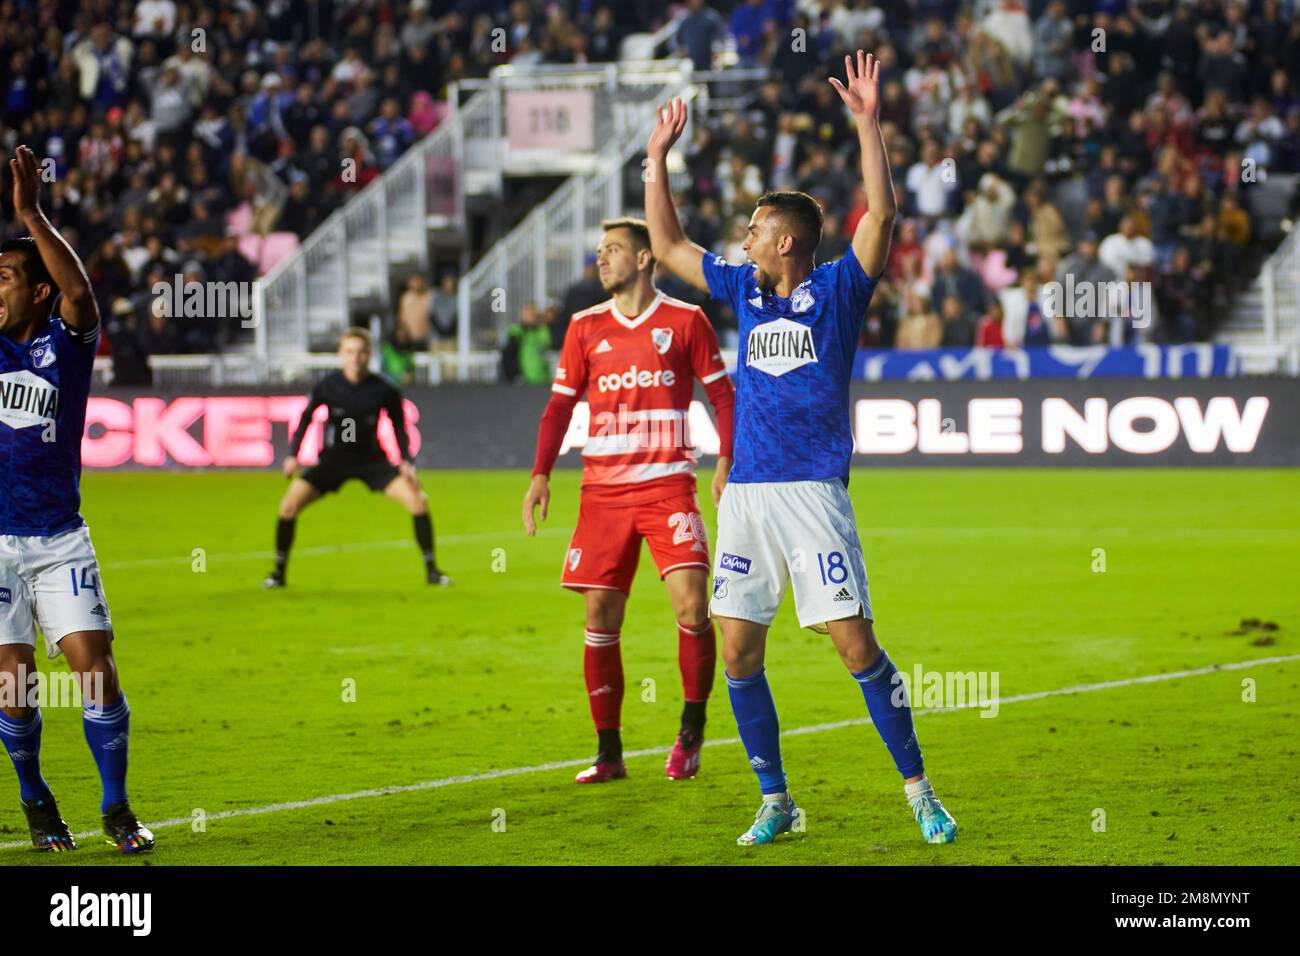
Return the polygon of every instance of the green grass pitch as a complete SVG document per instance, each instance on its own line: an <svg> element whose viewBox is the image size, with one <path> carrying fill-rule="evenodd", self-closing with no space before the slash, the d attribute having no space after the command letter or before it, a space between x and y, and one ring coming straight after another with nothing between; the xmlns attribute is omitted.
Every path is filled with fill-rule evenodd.
<svg viewBox="0 0 1300 956"><path fill-rule="evenodd" d="M558 587L559 567L577 511L578 474L557 473L550 520L535 540L519 529L524 472L425 472L444 567L457 579L451 590L427 588L405 513L355 482L302 516L286 592L261 592L282 478L266 473L88 473L82 493L118 635L117 654L133 710L129 791L143 821L187 821L159 827L152 864L784 863L997 864L1300 864L1295 831L1300 659L1134 684L1131 679L1300 653L1300 472L1255 470L876 470L858 468L852 483L881 641L902 670L998 672L1002 707L991 720L973 709L916 716L929 776L962 829L955 845L923 845L886 750L872 727L857 724L785 737L784 760L807 827L767 848L734 846L758 806L757 786L738 743L706 747L699 778L677 783L663 777L663 752L629 758L629 780L600 787L575 787L575 766L456 780L592 756L594 744L582 681L582 600ZM675 631L665 593L645 553L622 636L627 680L623 736L630 751L670 745L680 710ZM768 670L785 731L866 717L863 699L826 638L796 627L789 597L769 637ZM43 768L74 831L97 831L99 790L76 709L45 711ZM30 847L9 769L0 808L0 863L138 865L91 836L69 857L41 857ZM710 710L709 739L736 737L720 673ZM1107 682L1118 686L1012 701L1013 697ZM441 781L442 785L339 800L335 796ZM1246 617L1278 622L1277 631L1238 627ZM715 525L703 478L700 492L712 538Z"/></svg>

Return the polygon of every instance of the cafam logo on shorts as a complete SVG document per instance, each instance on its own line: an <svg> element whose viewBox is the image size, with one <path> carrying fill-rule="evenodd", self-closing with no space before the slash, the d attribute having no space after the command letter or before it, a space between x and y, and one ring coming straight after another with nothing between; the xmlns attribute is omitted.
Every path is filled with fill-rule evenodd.
<svg viewBox="0 0 1300 956"><path fill-rule="evenodd" d="M739 556L729 553L722 553L719 564L721 569L733 571L743 574L749 574L751 564L750 559Z"/></svg>
<svg viewBox="0 0 1300 956"><path fill-rule="evenodd" d="M783 318L758 325L749 332L746 347L746 365L773 376L778 377L803 366L818 361L814 346L811 327Z"/></svg>

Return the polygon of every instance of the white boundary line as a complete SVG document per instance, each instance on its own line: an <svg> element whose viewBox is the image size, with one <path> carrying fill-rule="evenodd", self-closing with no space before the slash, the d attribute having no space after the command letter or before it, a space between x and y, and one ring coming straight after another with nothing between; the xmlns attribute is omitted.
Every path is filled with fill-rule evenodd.
<svg viewBox="0 0 1300 956"><path fill-rule="evenodd" d="M456 785L589 765L590 757L444 778L436 780L318 797L305 800L283 802L257 807L222 811L204 816L206 821L261 815L393 794L429 790ZM1300 654L1263 658L1186 670L1029 693L999 699L999 706L1060 696L1085 693L1244 669L1264 665L1300 661ZM872 723L869 717L812 725L781 731L781 737L805 735ZM914 717L982 707L978 702L963 706L913 710ZM625 752L624 757L629 758L667 754L671 748L662 746ZM147 824L152 830L192 823L192 817L180 817ZM704 746L727 746L741 743L738 737L705 741ZM14 849L29 846L30 841L2 843L0 849ZM75 834L76 839L87 839L99 835L99 831L86 831Z"/></svg>

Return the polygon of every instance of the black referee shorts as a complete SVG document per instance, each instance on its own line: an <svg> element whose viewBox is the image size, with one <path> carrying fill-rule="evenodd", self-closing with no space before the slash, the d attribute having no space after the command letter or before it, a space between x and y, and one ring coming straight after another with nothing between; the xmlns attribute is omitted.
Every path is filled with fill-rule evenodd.
<svg viewBox="0 0 1300 956"><path fill-rule="evenodd" d="M318 464L303 471L299 476L322 494L327 494L338 490L341 485L352 479L362 480L372 491L383 491L392 480L400 475L400 471L386 459L363 459L355 462L336 458L322 458Z"/></svg>

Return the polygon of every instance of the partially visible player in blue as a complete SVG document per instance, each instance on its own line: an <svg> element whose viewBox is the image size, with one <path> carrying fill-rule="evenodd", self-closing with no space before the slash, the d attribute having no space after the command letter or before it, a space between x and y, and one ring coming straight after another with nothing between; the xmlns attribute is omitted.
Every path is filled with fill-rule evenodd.
<svg viewBox="0 0 1300 956"><path fill-rule="evenodd" d="M886 267L896 209L892 180L878 122L878 62L858 50L856 63L846 55L847 83L831 80L856 122L869 209L856 228L850 250L838 261L815 265L823 212L811 196L791 191L768 193L759 199L748 229L746 265L733 266L685 238L674 208L665 171L667 154L687 125L687 107L676 99L662 110L648 146L645 207L655 258L683 279L731 306L738 319L734 463L720 504L711 614L720 621L728 687L740 734L762 789L762 803L752 827L737 840L742 845L769 843L793 826L799 812L788 790L780 752L778 718L764 668L766 635L789 584L793 591L799 624L828 634L864 696L871 718L903 777L905 795L927 843L951 843L958 830L927 779L904 686L874 633L865 566L847 485L854 438L850 427L849 384L861 326L878 278Z"/></svg>
<svg viewBox="0 0 1300 956"><path fill-rule="evenodd" d="M41 715L27 691L35 674L36 623L40 625L49 658L64 654L82 689L84 731L103 784L101 807L105 832L121 853L150 851L155 840L130 809L125 788L130 711L120 687L112 647L112 625L94 550L80 511L81 444L99 326L98 310L83 264L39 208L39 170L31 150L21 145L10 162L15 210L31 237L0 243L0 680L0 737L18 775L21 802L35 847L56 852L75 849L74 839L40 770Z"/></svg>

